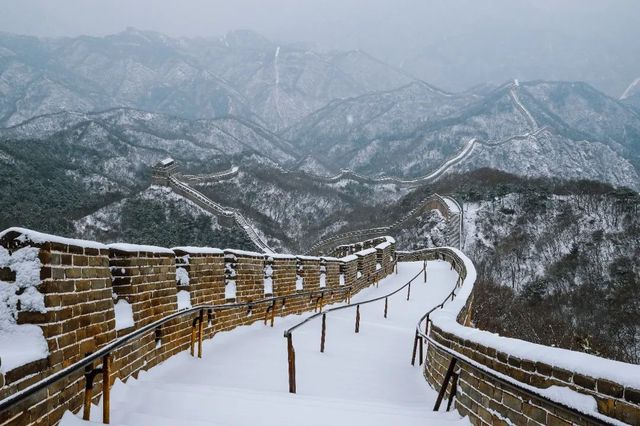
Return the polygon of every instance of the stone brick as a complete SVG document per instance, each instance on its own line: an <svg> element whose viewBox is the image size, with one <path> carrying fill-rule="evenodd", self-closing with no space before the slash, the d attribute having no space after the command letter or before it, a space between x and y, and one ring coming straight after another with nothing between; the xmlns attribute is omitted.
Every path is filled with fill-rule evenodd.
<svg viewBox="0 0 640 426"><path fill-rule="evenodd" d="M573 376L573 380L574 384L583 388L591 390L595 390L596 384L596 379L586 376L582 375L578 373L574 373Z"/></svg>
<svg viewBox="0 0 640 426"><path fill-rule="evenodd" d="M630 402L636 404L640 405L640 390L635 389L627 387L624 392L624 396L625 400Z"/></svg>
<svg viewBox="0 0 640 426"><path fill-rule="evenodd" d="M561 381L569 383L572 380L573 374L572 372L560 368L554 367L553 366L552 376L561 380Z"/></svg>
<svg viewBox="0 0 640 426"><path fill-rule="evenodd" d="M536 406L532 405L528 403L524 403L522 406L522 410L523 414L541 424L546 424L547 411L544 410Z"/></svg>
<svg viewBox="0 0 640 426"><path fill-rule="evenodd" d="M623 396L624 388L618 384L607 380L601 379L597 379L597 388L598 392L618 398L622 398Z"/></svg>
<svg viewBox="0 0 640 426"><path fill-rule="evenodd" d="M504 392L506 393L503 393L502 403L507 407L518 412L522 412L522 400L515 396L511 394Z"/></svg>
<svg viewBox="0 0 640 426"><path fill-rule="evenodd" d="M572 425L572 423L557 416L550 413L549 413L547 417L547 425L552 426L568 426Z"/></svg>

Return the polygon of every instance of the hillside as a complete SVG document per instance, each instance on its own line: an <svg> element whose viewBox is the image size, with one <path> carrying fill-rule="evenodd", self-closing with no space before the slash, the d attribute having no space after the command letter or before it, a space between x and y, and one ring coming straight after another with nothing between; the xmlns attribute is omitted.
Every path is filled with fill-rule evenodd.
<svg viewBox="0 0 640 426"><path fill-rule="evenodd" d="M640 308L634 295L639 283L637 278L640 272L636 260L640 254L640 198L637 193L587 181L568 182L557 179L543 179L531 180L489 170L480 170L470 174L449 177L438 184L440 191L453 190L464 203L465 220L464 224L465 242L463 248L474 261L479 274L474 305L475 319L479 327L490 329L503 335L521 338L537 343L588 352L632 363L640 363ZM425 241L423 235L438 235L438 222L424 221L425 227L408 229L398 241L399 246L409 249Z"/></svg>
<svg viewBox="0 0 640 426"><path fill-rule="evenodd" d="M347 168L366 174L382 174L407 178L416 178L430 173L461 151L464 145L475 139L475 146L453 170L468 171L484 167L490 167L521 175L533 177L564 175L568 178L597 180L635 188L640 188L640 116L630 108L582 83L516 82L490 91L483 95L471 92L451 95L443 93L421 84L413 84L390 92L376 93L348 100L333 102L284 132L283 136L332 172Z"/></svg>
<svg viewBox="0 0 640 426"><path fill-rule="evenodd" d="M127 107L193 119L214 118L233 115L254 121L271 129L279 129L287 126L335 98L357 96L371 91L386 90L408 84L413 78L361 52L317 52L295 44L281 46L249 31L234 32L221 39L174 39L158 33L129 29L124 32L103 37L82 36L73 38L41 39L2 33L0 37L0 125L11 126L33 117L63 111L94 112L116 107Z"/></svg>

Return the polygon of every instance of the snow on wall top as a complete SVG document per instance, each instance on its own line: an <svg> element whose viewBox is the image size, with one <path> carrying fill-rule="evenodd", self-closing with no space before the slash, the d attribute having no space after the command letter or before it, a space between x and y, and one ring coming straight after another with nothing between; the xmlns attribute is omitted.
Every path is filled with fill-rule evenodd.
<svg viewBox="0 0 640 426"><path fill-rule="evenodd" d="M466 269L467 275L454 301L448 302L443 309L434 311L430 317L433 324L442 330L463 339L504 352L519 358L543 363L594 378L600 378L610 380L626 387L640 388L640 365L635 365L608 359L580 352L537 344L518 339L505 337L486 331L464 326L457 321L458 315L464 307L471 294L477 275L476 270L471 260L456 248L449 248L463 261Z"/></svg>
<svg viewBox="0 0 640 426"><path fill-rule="evenodd" d="M299 255L295 257L300 260L318 261L320 260L320 257L310 256Z"/></svg>
<svg viewBox="0 0 640 426"><path fill-rule="evenodd" d="M384 242L375 246L375 249L379 249L381 250L385 249L390 246L391 246L391 243L389 241L385 241L387 242Z"/></svg>
<svg viewBox="0 0 640 426"><path fill-rule="evenodd" d="M123 243L113 243L106 246L110 249L133 253L140 252L156 253L167 254L174 254L174 252L170 249L162 247L149 245L142 245Z"/></svg>
<svg viewBox="0 0 640 426"><path fill-rule="evenodd" d="M179 247L174 247L170 250L175 251L180 251L192 254L223 254L225 251L217 248L203 247L184 246Z"/></svg>
<svg viewBox="0 0 640 426"><path fill-rule="evenodd" d="M292 260L296 259L296 255L286 254L270 253L266 255L266 256L273 259L281 259Z"/></svg>
<svg viewBox="0 0 640 426"><path fill-rule="evenodd" d="M12 232L16 232L22 234L19 238L19 240L26 243L29 242L40 245L49 242L64 244L87 248L102 249L106 249L107 246L98 242L85 240L68 238L52 235L18 227L12 227L0 232L0 239Z"/></svg>
<svg viewBox="0 0 640 426"><path fill-rule="evenodd" d="M249 251L233 249L226 249L225 248L224 253L231 253L237 255L243 256L262 257L266 256L266 254L264 253ZM272 256L272 253L267 255Z"/></svg>
<svg viewBox="0 0 640 426"><path fill-rule="evenodd" d="M359 257L354 254L340 258L339 260L343 262L348 262L357 260L358 258Z"/></svg>
<svg viewBox="0 0 640 426"><path fill-rule="evenodd" d="M364 256L377 253L375 248L369 248L353 253L357 256Z"/></svg>

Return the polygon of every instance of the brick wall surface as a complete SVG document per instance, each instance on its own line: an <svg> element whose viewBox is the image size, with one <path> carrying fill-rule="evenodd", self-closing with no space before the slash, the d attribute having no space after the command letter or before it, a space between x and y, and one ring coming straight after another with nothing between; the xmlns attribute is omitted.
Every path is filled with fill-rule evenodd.
<svg viewBox="0 0 640 426"><path fill-rule="evenodd" d="M587 377L575 372L562 369L543 363L515 357L490 347L482 346L443 331L432 325L428 334L434 341L494 371L512 378L524 384L543 389L554 385L568 388L595 398L600 413L630 424L640 424L640 392L636 389L626 388L603 378ZM465 363L458 362L459 376L455 405L461 414L468 416L474 425L566 425L575 424L582 425L595 424L574 411L557 407L546 400L496 380L482 370ZM439 391L452 358L443 350L434 345L428 345L423 372L426 380ZM462 261L453 252L443 249L399 254L399 258L412 261L441 259L449 261L462 277L466 277L466 271ZM462 322L467 316L470 305L468 300L464 309L459 313L458 321ZM451 387L451 383L446 392L447 398Z"/></svg>
<svg viewBox="0 0 640 426"><path fill-rule="evenodd" d="M12 394L64 367L69 365L115 339L176 312L178 284L176 280L176 266L185 269L189 277L189 284L178 287L189 292L192 306L215 305L213 309L203 308L174 319L129 342L112 353L111 381L124 380L154 366L175 354L191 347L192 326L200 314L203 318L203 338L211 338L217 333L265 319L268 308L280 316L311 311L323 304L345 300L350 285L354 292L375 282L381 275L375 272L376 252L362 259L372 281L356 281L358 259L346 262L333 258L307 258L297 259L293 256L273 256L241 252L180 248L169 251L151 252L129 246L124 250L119 246L109 248L93 243L86 247L49 241L37 244L26 242L27 238L16 232L5 235L0 244L11 251L30 245L40 248L41 283L38 289L44 295L47 313L20 312L18 323L36 324L41 327L50 350L49 357L0 374L0 399ZM85 381L82 371L49 387L20 404L0 413L0 425L56 424L66 410L79 411L82 407ZM116 331L114 304L116 299L126 299L132 306L135 326L128 329ZM225 300L225 254L234 254L236 273L236 300ZM264 262L272 264L273 295L264 295ZM297 267L299 263L303 265L305 288L299 292L295 287ZM94 402L99 398L102 387L101 379L97 377L94 390ZM320 263L325 269L325 288L320 288ZM228 302L252 304L244 307L224 308ZM3 280L14 278L10 271L0 270ZM341 267L345 273L345 286L340 286Z"/></svg>

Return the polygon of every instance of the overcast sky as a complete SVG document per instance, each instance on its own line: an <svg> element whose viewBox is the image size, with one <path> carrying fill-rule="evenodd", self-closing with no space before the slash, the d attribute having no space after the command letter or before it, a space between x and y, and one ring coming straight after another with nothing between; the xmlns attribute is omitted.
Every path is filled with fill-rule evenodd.
<svg viewBox="0 0 640 426"><path fill-rule="evenodd" d="M219 36L236 29L251 29L277 41L310 41L323 48L362 49L395 64L424 53L429 46L462 37L473 40L491 33L486 43L490 45L507 44L505 48L512 51L518 47L508 45L511 40L529 40L544 37L547 44L566 37L574 40L571 49L575 49L575 40L583 39L585 47L601 41L606 52L613 50L619 56L640 44L640 0L1 0L0 31L43 36L102 35L123 31L126 27L158 31L173 36ZM640 75L640 70L628 70L624 76ZM598 59L601 51L593 51L590 55Z"/></svg>

